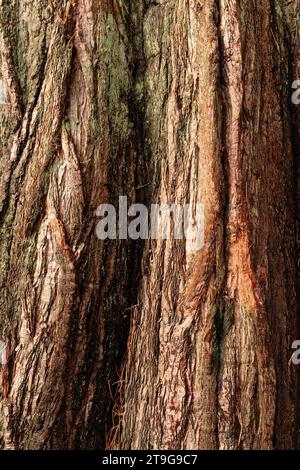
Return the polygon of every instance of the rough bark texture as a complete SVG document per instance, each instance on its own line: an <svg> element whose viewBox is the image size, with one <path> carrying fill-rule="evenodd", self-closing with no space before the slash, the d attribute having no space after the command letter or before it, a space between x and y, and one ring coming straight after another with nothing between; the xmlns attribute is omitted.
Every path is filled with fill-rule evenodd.
<svg viewBox="0 0 300 470"><path fill-rule="evenodd" d="M299 171L300 107L291 106L291 82L300 78L299 53L300 3L275 0L133 0L125 2L120 0L0 0L0 76L7 88L6 102L0 105L0 338L5 338L7 363L1 367L2 391L1 445L7 449L118 447L124 449L254 449L295 448L297 436L297 370L289 363L292 342L299 337L297 285L297 219L300 214L296 186ZM205 247L193 253L185 241L147 241L142 254L140 243L124 241L101 242L95 236L95 209L103 202L118 203L119 194L129 196L129 202L205 204ZM114 399L122 408L116 413L112 397L120 365L126 365L125 381ZM113 413L121 416L116 433L109 433Z"/></svg>
<svg viewBox="0 0 300 470"><path fill-rule="evenodd" d="M145 121L148 125L145 131L153 170L152 200L158 197L166 202L203 202L205 206L205 248L200 252L188 253L183 245L170 242L149 243L144 254L143 280L137 310L132 320L127 369L122 448L142 448L259 449L288 448L293 446L295 410L295 372L288 366L290 345L297 329L295 241L295 198L290 121L289 61L284 14L278 1L237 2L228 0L197 2L179 0L150 5L143 17L146 68L144 81L146 102Z"/></svg>
<svg viewBox="0 0 300 470"><path fill-rule="evenodd" d="M3 372L3 437L6 448L93 447L104 444L105 425L109 404L108 383L115 381L115 369L126 329L122 313L130 303L128 285L130 247L127 242L104 244L95 237L95 208L103 202L116 202L119 193L129 194L134 198L135 158L133 127L128 116L128 97L131 90L126 46L120 28L118 12L110 1L93 2L88 0L57 2L25 1L1 2L0 12L2 76L8 84L8 104L1 106L1 329L7 344L9 361Z"/></svg>

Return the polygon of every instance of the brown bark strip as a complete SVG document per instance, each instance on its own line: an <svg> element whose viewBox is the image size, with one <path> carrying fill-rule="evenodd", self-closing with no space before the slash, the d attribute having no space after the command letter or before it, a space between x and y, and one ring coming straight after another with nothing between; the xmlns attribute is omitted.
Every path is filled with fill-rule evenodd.
<svg viewBox="0 0 300 470"><path fill-rule="evenodd" d="M12 163L5 168L2 174L1 195L3 199L1 227L1 285L3 294L1 302L1 335L6 341L9 351L9 363L2 367L3 396L3 444L6 449L86 448L103 446L111 418L109 384L114 382L127 326L121 314L132 300L128 274L132 247L124 243L102 243L95 236L95 210L103 202L117 202L118 193L134 194L135 176L132 172L132 161L135 157L135 139L128 113L130 75L123 41L110 1L95 2L88 0L57 2L29 2L25 0L12 5L11 24L7 18L6 27L14 30L16 38L10 49L21 47L19 62L14 64L14 75L19 76L24 112L22 122L3 136Z"/></svg>
<svg viewBox="0 0 300 470"><path fill-rule="evenodd" d="M124 449L286 449L295 447L298 390L296 372L289 364L292 343L299 335L296 251L296 233L299 204L296 195L299 153L299 109L290 107L291 81L299 79L299 1L243 0L128 0L0 1L0 77L7 90L6 102L0 104L0 338L6 340L8 363L0 368L2 383L0 446L6 449L87 448L118 447ZM102 203L113 203L117 208L119 195L128 195L130 202L205 205L205 247L193 252L187 240L148 240L144 245L121 240L101 242L95 237L96 209ZM110 442L112 417L119 402L122 408L117 434L121 442ZM125 379L117 374L125 366Z"/></svg>
<svg viewBox="0 0 300 470"><path fill-rule="evenodd" d="M282 19L269 1L240 3L224 0L217 2L174 2L150 7L144 18L145 51L151 35L170 38L170 46L160 42L155 54L148 55L145 76L146 96L150 96L145 119L151 121L148 129L149 141L162 143L160 155L154 143L150 148L158 194L169 202L190 200L197 196L205 205L206 222L205 249L189 258L182 247L151 243L144 253L145 273L139 300L140 309L131 323L122 448L161 448L252 449L291 448L293 444L294 373L288 366L291 339L296 330L296 299L293 164L289 118L287 57ZM171 71L164 62L168 50L170 55ZM170 86L164 89L165 76ZM178 271L175 284L173 270Z"/></svg>

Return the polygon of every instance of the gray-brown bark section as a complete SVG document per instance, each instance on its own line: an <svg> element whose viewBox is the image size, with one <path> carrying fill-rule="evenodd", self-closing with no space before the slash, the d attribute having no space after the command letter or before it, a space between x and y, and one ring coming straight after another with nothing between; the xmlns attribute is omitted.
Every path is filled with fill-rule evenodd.
<svg viewBox="0 0 300 470"><path fill-rule="evenodd" d="M289 366L290 346L297 334L294 158L297 144L296 113L292 137L290 113L290 81L298 65L297 33L298 0L292 3L286 17L279 1L184 0L123 2L116 0L0 1L1 76L8 88L7 104L0 104L0 203L1 219L0 282L1 334L8 346L8 364L2 368L2 439L4 448L67 448L103 446L109 430L111 414L111 385L116 379L116 369L124 355L127 325L123 311L134 303L139 257L135 244L115 241L103 244L95 237L95 207L104 202L118 203L118 195L127 194L130 202L205 204L205 249L191 253L184 241L147 241L143 256L143 279L139 287L138 304L132 311L124 396L115 399L125 405L121 448L204 448L215 449L290 448L294 445L296 390L295 370Z"/></svg>
<svg viewBox="0 0 300 470"><path fill-rule="evenodd" d="M103 446L109 425L110 402L109 383L115 382L115 372L126 327L122 314L128 303L128 278L130 245L125 242L102 243L95 236L95 210L102 202L115 202L119 193L134 196L135 153L133 127L128 116L128 96L130 92L130 79L127 47L120 18L109 1L24 2L0 2L0 12L2 76L8 87L7 105L1 106L1 273L1 333L8 346L9 362L2 370L3 404L3 435L5 448L82 447Z"/></svg>
<svg viewBox="0 0 300 470"><path fill-rule="evenodd" d="M281 5L265 0L254 2L211 1L189 2L179 0L150 5L143 18L145 51L147 65L144 79L146 108L145 114L146 130L153 170L152 198L159 197L165 202L201 202L205 204L205 247L201 252L187 253L184 244L150 242L145 249L143 280L136 312L132 319L126 381L124 426L122 448L146 448L255 449L290 448L294 445L296 390L295 370L289 365L291 343L297 334L295 235L295 195L290 120L290 85L288 47Z"/></svg>

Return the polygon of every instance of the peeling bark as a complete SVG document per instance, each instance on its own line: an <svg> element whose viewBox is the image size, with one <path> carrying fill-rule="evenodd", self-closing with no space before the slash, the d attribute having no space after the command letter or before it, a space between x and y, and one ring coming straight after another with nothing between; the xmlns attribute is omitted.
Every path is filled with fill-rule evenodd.
<svg viewBox="0 0 300 470"><path fill-rule="evenodd" d="M144 255L143 280L138 302L139 306L131 322L125 396L125 411L122 448L201 449L259 449L292 448L294 444L296 392L294 370L289 367L289 352L297 327L294 163L290 122L290 81L283 12L270 1L246 2L219 1L187 2L179 0L150 6L144 17L144 36L147 65L144 78L146 102L145 121L149 123L146 132L153 169L152 200L157 196L167 202L203 202L205 206L205 247L202 252L188 253L185 246L173 242L148 243ZM152 38L164 38L155 44Z"/></svg>
<svg viewBox="0 0 300 470"><path fill-rule="evenodd" d="M299 337L297 259L299 200L297 193L299 149L299 109L291 106L291 83L299 76L299 1L167 0L63 0L0 0L0 78L6 89L5 102L0 104L0 268L0 338L5 339L8 364L1 366L2 392L1 444L4 449L85 448L117 447L124 449L288 449L295 448L298 410L296 369L289 363L292 342ZM205 205L205 247L192 252L186 240L149 240L144 244L122 240L102 242L95 237L96 209L102 202L117 205L119 195L127 195L130 202ZM126 366L124 395L114 397L123 407L117 434L111 433L114 391L123 393L123 386L114 387L120 367ZM121 442L108 442L112 435Z"/></svg>
<svg viewBox="0 0 300 470"><path fill-rule="evenodd" d="M2 76L8 86L8 104L1 107L1 237L1 335L6 339L9 361L2 371L3 401L3 440L6 449L69 448L103 446L110 421L109 410L110 397L108 385L115 381L115 371L123 347L126 324L121 314L130 302L129 276L131 247L126 243L102 243L95 236L95 209L103 202L116 202L119 191L134 196L135 176L133 167L135 157L134 130L128 114L128 97L130 93L130 76L125 45L111 1L24 2L1 2L0 9Z"/></svg>

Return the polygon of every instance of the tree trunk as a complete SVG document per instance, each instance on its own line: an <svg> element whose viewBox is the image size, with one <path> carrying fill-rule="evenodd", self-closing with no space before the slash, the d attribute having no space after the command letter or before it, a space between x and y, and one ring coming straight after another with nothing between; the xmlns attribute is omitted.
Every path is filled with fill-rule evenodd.
<svg viewBox="0 0 300 470"><path fill-rule="evenodd" d="M191 253L175 241L147 243L143 259L143 278L136 311L131 323L126 379L125 408L122 448L199 449L265 449L293 447L295 428L296 373L289 365L291 345L298 331L297 326L294 165L290 121L290 87L288 38L281 4L266 0L251 2L214 1L190 2L179 0L150 6L143 17L145 61L146 141L152 142L147 148L152 166L151 201L159 198L167 203L182 202L203 203L205 207L205 248L201 251Z"/></svg>
<svg viewBox="0 0 300 470"><path fill-rule="evenodd" d="M262 449L295 448L298 410L297 369L290 363L292 341L299 338L297 280L297 220L300 208L296 187L299 164L299 107L291 105L291 83L299 77L299 0L286 4L280 1L185 0L93 0L0 0L0 137L1 141L0 174L0 340L5 341L5 361L0 370L2 377L1 446L6 449L77 448L166 449ZM118 204L119 195L127 195L129 202L205 205L205 245L194 252L185 240L147 240L144 247L140 241L117 240L101 241L96 237L96 208L102 203Z"/></svg>
<svg viewBox="0 0 300 470"><path fill-rule="evenodd" d="M6 343L8 361L3 370L3 440L6 449L68 448L105 446L105 434L109 429L109 384L115 382L116 372L127 332L122 312L131 303L129 277L136 275L129 261L131 246L126 242L103 243L95 237L95 209L103 202L116 202L118 194L128 194L134 199L136 154L133 127L128 115L128 100L130 92L130 78L127 47L117 2L87 0L56 2L23 0L10 2L1 1L0 12L2 77L7 87L7 104L1 106L1 334Z"/></svg>

